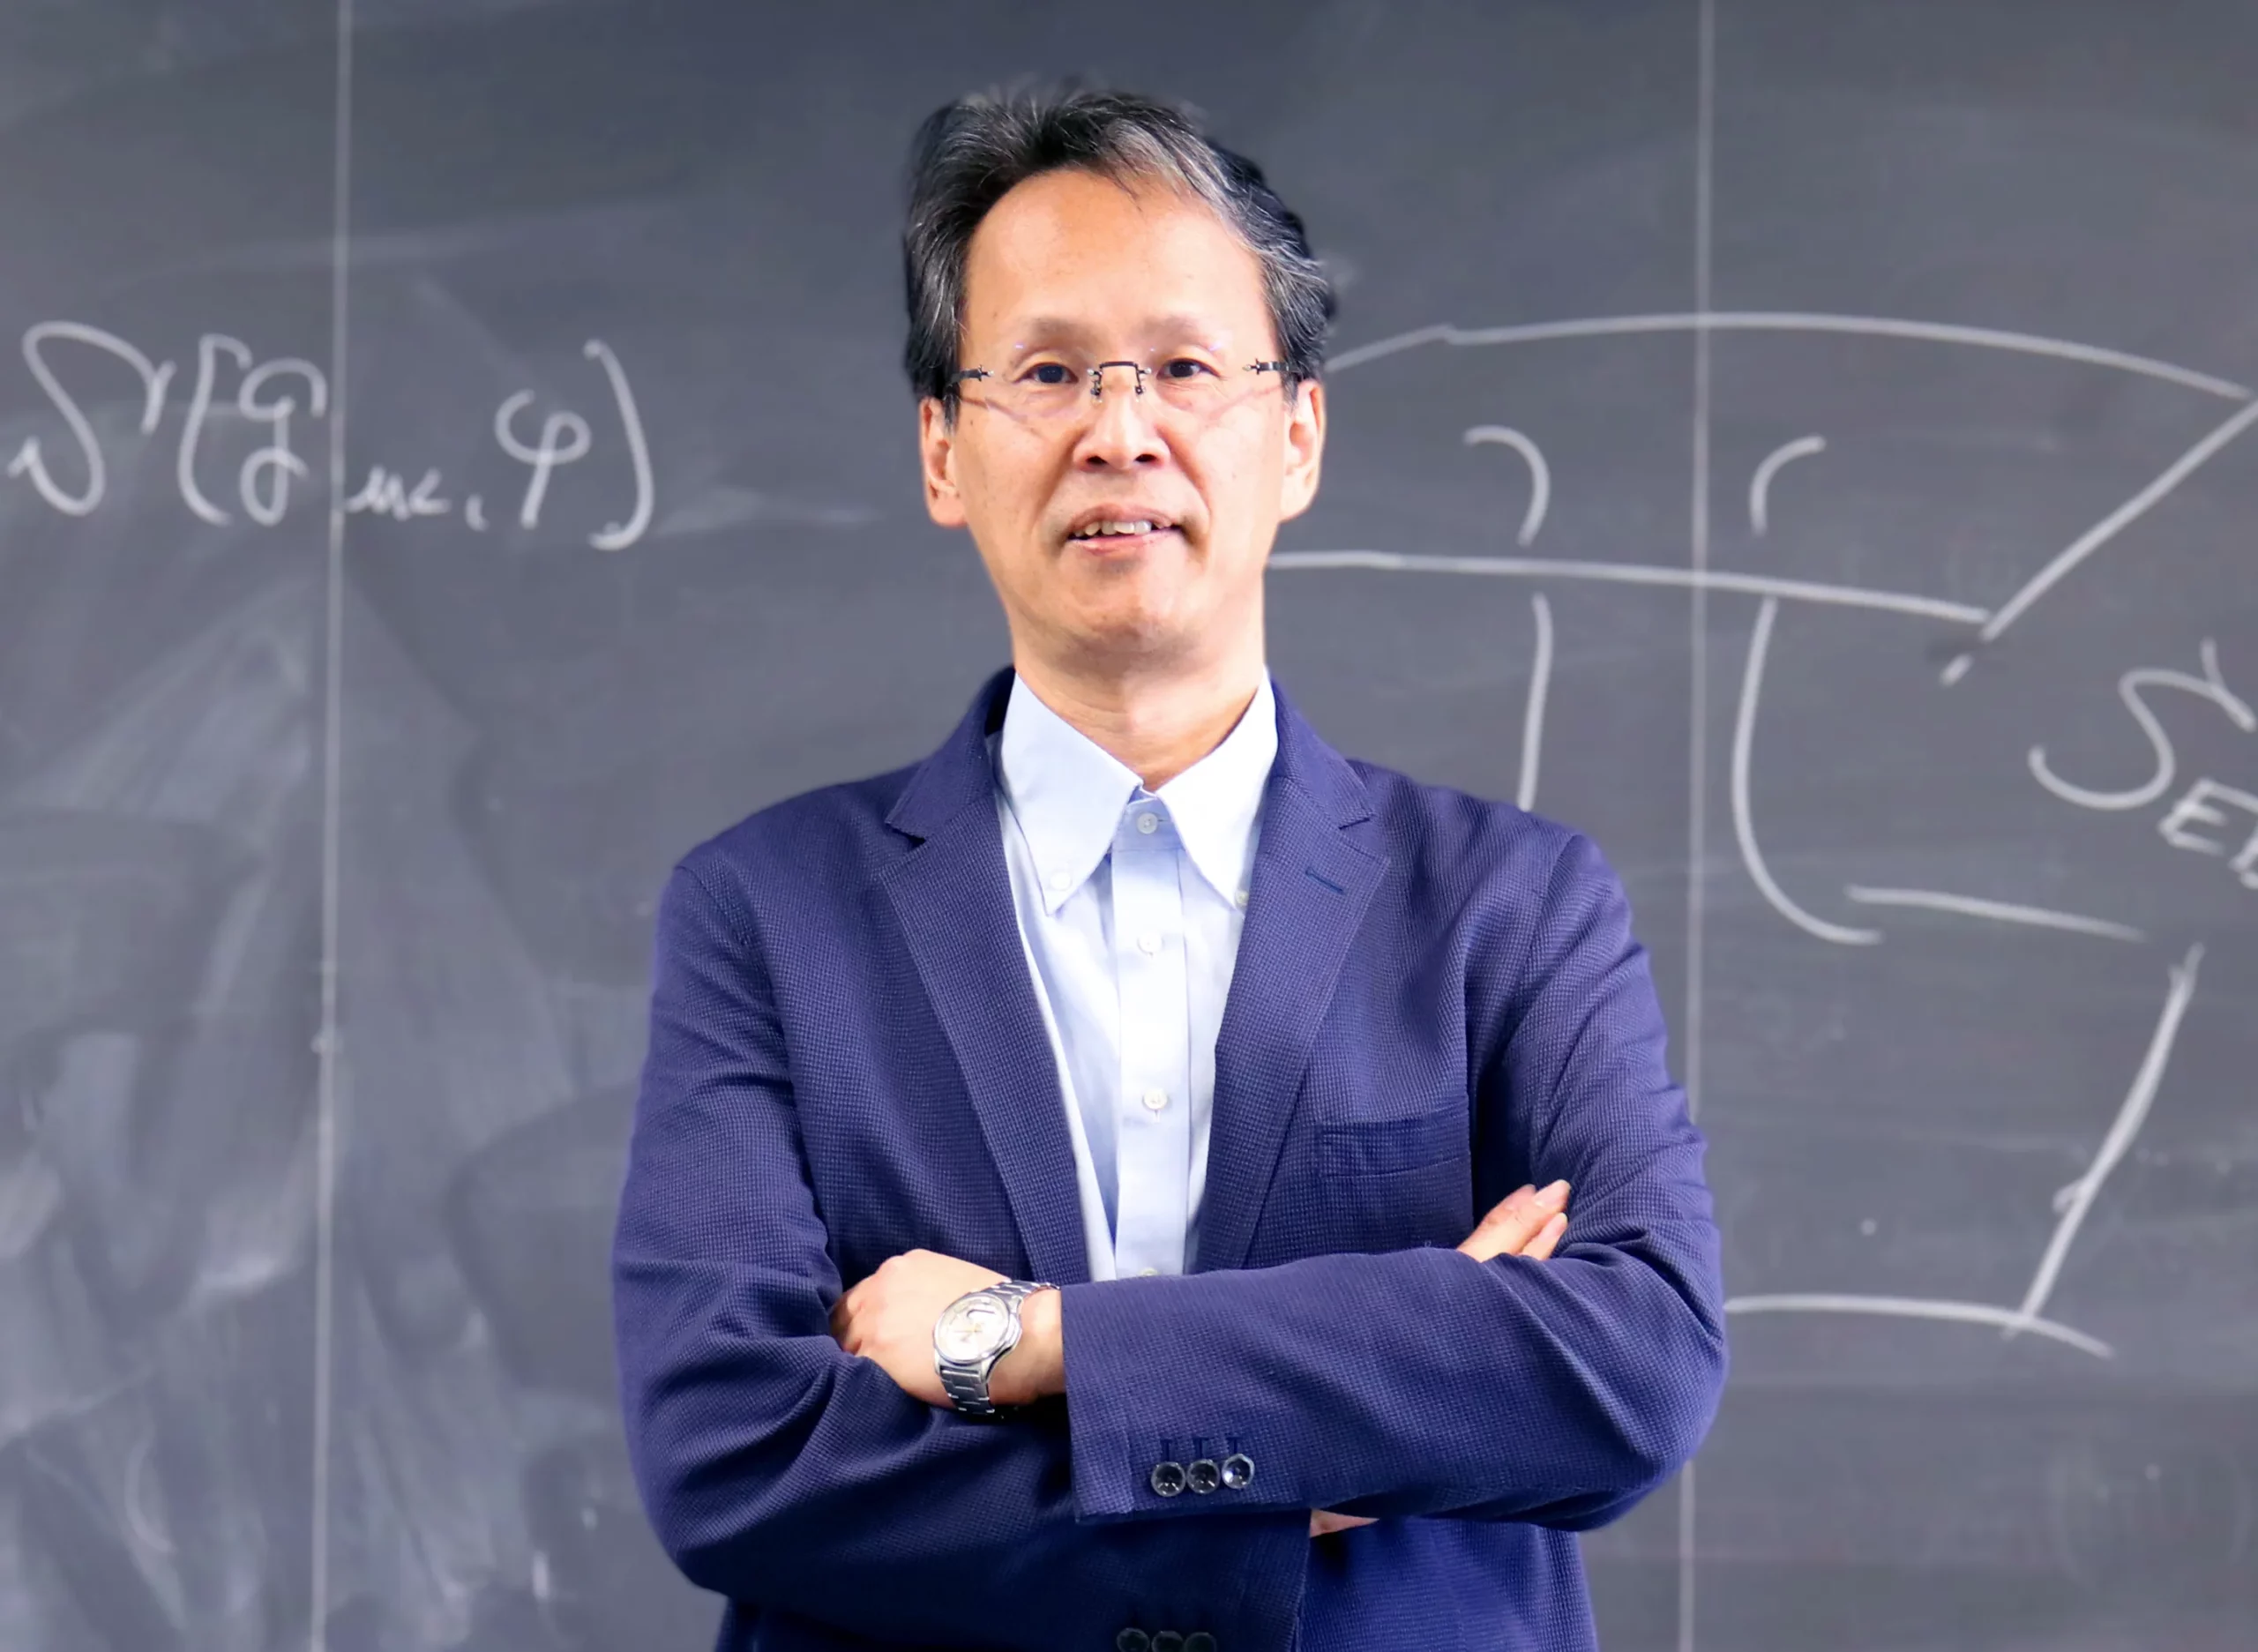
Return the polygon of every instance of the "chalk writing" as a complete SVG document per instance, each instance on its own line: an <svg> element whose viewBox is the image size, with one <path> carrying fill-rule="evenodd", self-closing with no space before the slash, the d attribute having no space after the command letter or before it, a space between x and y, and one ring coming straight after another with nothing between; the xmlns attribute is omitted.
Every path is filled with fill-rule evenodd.
<svg viewBox="0 0 2258 1652"><path fill-rule="evenodd" d="M1827 445L1823 437L1814 434L1783 444L1759 463L1752 475L1748 496L1748 511L1753 532L1761 538L1769 532L1769 490L1777 474L1787 463L1823 452Z"/></svg>
<svg viewBox="0 0 2258 1652"><path fill-rule="evenodd" d="M315 484L305 427L327 420L332 414L329 377L313 363L293 355L263 359L246 340L216 331L201 335L196 347L193 380L172 452L175 491L190 516L213 527L243 520L265 529L279 526ZM122 368L138 403L138 433L155 437L163 423L179 363L157 360L116 333L82 322L53 319L28 327L21 340L22 361L69 439L55 452L41 434L25 437L5 466L6 477L26 482L50 508L69 517L87 518L101 508L109 492L110 457L88 408L116 391ZM595 452L596 429L582 412L556 406L535 415L535 392L520 389L500 400L491 423L496 448L527 473L512 519L522 531L540 528L557 475ZM595 366L628 461L631 491L627 511L587 534L590 546L607 552L626 549L647 534L655 511L654 469L641 413L624 368L608 343L592 339L581 354ZM439 467L373 463L341 507L343 513L409 523L458 516ZM224 480L213 479L213 425L222 418L250 428L257 444ZM482 497L463 499L459 520L472 533L491 527Z"/></svg>
<svg viewBox="0 0 2258 1652"><path fill-rule="evenodd" d="M2252 828L2229 865L2246 888L2258 889L2258 796L2205 777L2198 780L2158 823L2159 833L2176 848L2211 855L2224 855L2231 842L2205 836L2197 827L2228 827L2231 819L2225 810L2236 811Z"/></svg>
<svg viewBox="0 0 2258 1652"><path fill-rule="evenodd" d="M1529 468L1531 492L1515 542L1524 549L1535 540L1547 512L1551 494L1550 468L1539 447L1523 433L1507 426L1479 425L1469 428L1462 437L1466 445L1493 445L1508 447L1521 455Z"/></svg>
<svg viewBox="0 0 2258 1652"><path fill-rule="evenodd" d="M1904 592L1719 570L1698 556L1692 566L1521 556L1439 554L1372 549L1275 552L1269 565L1282 572L1353 569L1678 589L1754 600L1731 756L1731 806L1743 871L1780 918L1822 943L1856 947L1880 943L1883 931L1831 920L1782 886L1761 849L1751 794L1760 705L1773 639L1785 607L1848 609L1961 628L1971 632L1940 675L1946 688L1966 678L1981 651L2258 422L2258 395L2239 384L2123 352L2032 335L1895 318L1778 312L1593 318L1485 329L1427 327L1335 355L1327 365L1334 374L1415 348L1466 348L1687 330L1835 333L2014 352L2130 374L2238 404L2234 411L1990 607ZM2084 1172L2052 1196L2053 1227L2021 1301L2013 1304L1818 1290L1738 1296L1726 1304L1732 1313L1812 1312L1876 1314L1993 1327L2007 1336L2028 1333L2102 1358L2113 1353L2107 1342L2045 1315L2085 1217L2150 1115L2195 992L2204 946L2194 943L2167 971L2165 999L2144 1054ZM2200 643L2201 671L2141 666L2118 678L2118 695L2150 752L2146 775L2118 787L2067 778L2043 744L2028 749L2028 771L2053 796L2082 809L2119 812L2163 805L2156 830L2174 850L2220 859L2246 888L2258 889L2258 791L2203 774L2173 796L2179 767L2172 739L2150 700L2167 692L2209 704L2244 735L2258 735L2258 712L2227 684L2213 640ZM1849 884L1841 896L1865 908L1918 912L2137 946L2150 940L2143 930L2116 920L1963 892ZM1553 615L1538 591L1536 650L1523 712L1521 804L1533 801L1555 643ZM1511 447L1528 465L1531 492L1515 549L1530 543L1553 501L1552 479L1536 436L1516 426L1476 425L1463 431L1463 443ZM1749 474L1746 494L1750 532L1762 540L1776 527L1775 485L1785 466L1828 451L1828 438L1810 433L1775 445Z"/></svg>
<svg viewBox="0 0 2258 1652"><path fill-rule="evenodd" d="M453 509L450 502L437 496L441 480L438 471L428 468L411 490L404 475L391 473L384 466L372 467L365 484L345 505L348 513L376 513L402 522L423 518L446 515Z"/></svg>
<svg viewBox="0 0 2258 1652"><path fill-rule="evenodd" d="M77 444L86 476L84 489L75 494L58 482L48 464L38 437L26 438L6 467L10 477L27 477L47 504L69 516L89 516L101 505L107 490L107 466L96 434L77 400L64 386L46 356L49 341L71 340L105 353L131 367L140 379L142 393L141 434L153 434L162 418L166 389L176 369L171 362L159 365L129 342L101 330L66 321L40 323L26 331L21 345L26 366L69 429Z"/></svg>
<svg viewBox="0 0 2258 1652"><path fill-rule="evenodd" d="M1544 593L1532 593L1531 602L1535 624L1535 648L1529 690L1525 703L1522 763L1516 795L1516 805L1526 811L1534 808L1536 796L1553 654L1553 628L1551 610Z"/></svg>
<svg viewBox="0 0 2258 1652"><path fill-rule="evenodd" d="M2226 684L2214 639L2205 638L2199 646L2202 676L2166 668L2142 668L2127 671L2119 679L2119 696L2151 750L2152 769L2147 779L2136 785L2114 791L2082 787L2058 775L2042 746L2033 745L2027 758L2031 774L2052 794L2078 806L2095 811L2133 811L2156 803L2172 789L2178 773L2178 754L2165 726L2147 700L2145 691L2167 689L2210 703L2243 735L2258 734L2258 712ZM2258 796L2205 775L2196 780L2157 823L2162 840L2178 849L2215 856L2233 853L2228 866L2245 888L2258 889ZM2246 825L2235 826L2233 815L2239 815Z"/></svg>
<svg viewBox="0 0 2258 1652"><path fill-rule="evenodd" d="M245 460L240 475L240 493L246 512L262 527L276 527L288 510L290 482L309 475L309 464L292 449L290 422L297 407L295 400L286 394L270 401L261 395L270 381L290 375L301 378L308 389L310 417L325 418L329 408L326 378L318 368L294 357L262 363L245 377L237 398L237 409L248 419L268 425L272 439Z"/></svg>
<svg viewBox="0 0 2258 1652"><path fill-rule="evenodd" d="M633 509L625 521L608 524L590 539L596 549L610 551L624 549L639 541L648 528L654 507L654 489L647 440L632 385L617 355L602 340L590 340L584 347L582 354L600 365L612 393L632 464L635 484Z"/></svg>
<svg viewBox="0 0 2258 1652"><path fill-rule="evenodd" d="M559 467L578 462L589 452L593 437L586 420L569 411L551 412L542 422L539 437L531 444L520 438L514 427L518 413L535 400L532 392L521 392L503 401L494 418L495 438L506 454L529 467L531 474L520 511L520 525L529 529L537 526L552 475Z"/></svg>
<svg viewBox="0 0 2258 1652"><path fill-rule="evenodd" d="M2155 766L2147 781L2114 792L2073 784L2056 774L2043 746L2033 745L2028 756L2029 767L2040 784L2058 797L2081 807L2098 811L2136 810L2156 802L2172 786L2176 772L2176 753L2168 734L2144 697L2143 690L2166 688L2214 703L2244 734L2258 731L2258 713L2227 686L2221 673L2215 642L2206 638L2199 647L2204 674L2200 677L2181 670L2151 668L2127 670L2119 680L2119 695L2151 747Z"/></svg>

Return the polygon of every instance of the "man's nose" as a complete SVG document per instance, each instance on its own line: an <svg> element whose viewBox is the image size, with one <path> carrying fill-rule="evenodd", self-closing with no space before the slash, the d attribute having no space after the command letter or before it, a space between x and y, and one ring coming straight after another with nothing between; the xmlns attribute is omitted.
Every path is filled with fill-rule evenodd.
<svg viewBox="0 0 2258 1652"><path fill-rule="evenodd" d="M1153 415L1158 404L1152 393L1138 394L1140 377L1125 363L1110 368L1102 375L1102 392L1076 445L1075 461L1084 467L1125 469L1162 462L1168 453L1165 441Z"/></svg>

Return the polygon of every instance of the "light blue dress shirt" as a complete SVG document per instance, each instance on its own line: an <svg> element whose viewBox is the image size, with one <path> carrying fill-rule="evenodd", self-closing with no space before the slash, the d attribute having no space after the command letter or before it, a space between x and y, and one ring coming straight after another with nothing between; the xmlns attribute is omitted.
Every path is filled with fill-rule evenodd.
<svg viewBox="0 0 2258 1652"><path fill-rule="evenodd" d="M1001 730L989 738L998 779L998 809L1018 923L1065 1099L1092 1279L1182 1272L1195 1252L1215 1079L1215 1049L1247 903L1263 789L1276 752L1275 701L1267 670L1245 714L1216 748L1153 793L1137 774L1064 720L1015 676Z"/></svg>

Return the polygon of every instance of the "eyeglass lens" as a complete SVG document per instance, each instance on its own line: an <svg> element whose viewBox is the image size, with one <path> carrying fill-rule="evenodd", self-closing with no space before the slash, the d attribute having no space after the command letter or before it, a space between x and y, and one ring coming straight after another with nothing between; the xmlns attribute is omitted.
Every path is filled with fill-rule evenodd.
<svg viewBox="0 0 2258 1652"><path fill-rule="evenodd" d="M1037 363L1011 377L976 368L961 369L956 376L958 387L974 389L976 396L1012 412L1061 415L1103 400L1109 390L1140 397L1154 390L1163 401L1178 407L1217 407L1252 385L1243 375L1283 373L1284 362L1252 362L1236 372L1217 363L1192 357L1158 357L1147 363L1123 357L1088 363L1056 358Z"/></svg>

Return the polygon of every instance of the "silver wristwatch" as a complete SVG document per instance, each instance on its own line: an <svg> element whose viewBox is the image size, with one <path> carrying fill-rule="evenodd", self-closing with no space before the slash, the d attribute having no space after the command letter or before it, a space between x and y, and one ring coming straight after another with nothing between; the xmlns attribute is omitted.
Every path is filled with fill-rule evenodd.
<svg viewBox="0 0 2258 1652"><path fill-rule="evenodd" d="M992 1418L1015 1408L995 1406L989 1394L989 1376L998 1360L1018 1344L1021 1335L1021 1301L1030 1293L1055 1288L1045 1282L1003 1281L964 1294L944 1309L936 1322L933 1335L935 1367L945 1389L960 1415Z"/></svg>

